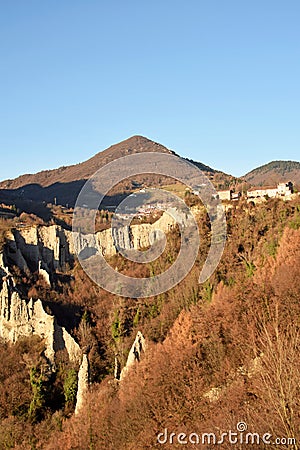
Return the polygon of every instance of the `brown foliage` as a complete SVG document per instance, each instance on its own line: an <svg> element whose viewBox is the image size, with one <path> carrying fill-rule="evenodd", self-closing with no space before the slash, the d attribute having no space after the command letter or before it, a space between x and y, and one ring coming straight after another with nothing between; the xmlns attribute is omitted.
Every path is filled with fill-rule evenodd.
<svg viewBox="0 0 300 450"><path fill-rule="evenodd" d="M209 227L205 216L200 219L204 239L197 264L185 280L168 292L154 298L144 299L123 299L105 292L91 282L78 265L72 273L76 280L63 287L63 292L58 296L61 301L83 307L88 313L88 322L80 326L77 335L82 345L92 341L93 380L100 382L93 385L82 414L62 421L62 431L55 431L46 420L40 424L39 433L43 448L86 449L155 449L157 434L166 428L173 432L214 432L218 435L231 429L235 431L237 422L244 420L250 431L262 433L270 432L275 436L299 438L299 387L300 273L300 230L289 226L299 212L299 204L274 201L254 208L246 206L235 207L228 213L228 239L223 258L216 272L205 286L198 286L198 275L209 245ZM141 330L147 339L148 347L141 360L120 383L113 379L112 375L115 353L123 365L137 330ZM129 273L142 273L141 269L126 265L122 268ZM165 269L168 261L160 261L160 266L147 268L152 270ZM44 433L47 426L52 429L46 446ZM182 448L177 445L165 445L165 448ZM176 242L170 251L176 253ZM117 256L114 262L120 262Z"/></svg>

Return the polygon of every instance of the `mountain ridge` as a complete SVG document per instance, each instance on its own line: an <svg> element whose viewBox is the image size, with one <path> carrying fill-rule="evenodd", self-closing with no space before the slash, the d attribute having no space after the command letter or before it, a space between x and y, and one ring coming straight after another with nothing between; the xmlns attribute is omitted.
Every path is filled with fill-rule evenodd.
<svg viewBox="0 0 300 450"><path fill-rule="evenodd" d="M62 205L74 206L77 197L85 182L99 169L105 165L121 157L132 154L144 152L156 152L172 154L195 165L208 176L217 188L228 187L236 182L235 178L222 172L205 165L187 158L183 158L172 150L158 143L140 135L136 135L111 146L104 150L99 152L87 160L80 163L67 166L63 166L57 169L46 170L33 174L25 174L11 180L5 180L0 183L0 200L4 203L9 202L22 209L22 204L26 201L32 203L26 206L26 212L30 211L30 207L33 207L33 203L47 204L48 203L56 203ZM108 201L108 205L116 205L121 196L133 191L136 186L132 182L124 180L117 188L113 190L112 196ZM166 180L159 175L140 174L135 177L135 181L142 185L162 187ZM175 182L169 179L169 183Z"/></svg>
<svg viewBox="0 0 300 450"><path fill-rule="evenodd" d="M292 181L296 185L300 185L300 162L288 160L275 160L270 162L256 168L245 174L243 178L249 183L253 186L258 186L275 185L281 182L285 182Z"/></svg>
<svg viewBox="0 0 300 450"><path fill-rule="evenodd" d="M62 182L75 181L88 178L99 168L104 165L101 160L105 161L105 164L126 154L137 153L148 150L151 146L151 151L159 151L165 153L176 154L164 146L154 141L139 135L135 135L127 139L116 144L114 144L103 150L98 152L94 155L86 160L78 163L66 166L62 166L52 169L39 171L35 173L23 174L15 178L0 181L0 189L16 189L24 185L24 183L29 184L28 182L36 183L38 176L39 180L39 184L44 187L49 186L57 182ZM77 169L81 169L81 172Z"/></svg>

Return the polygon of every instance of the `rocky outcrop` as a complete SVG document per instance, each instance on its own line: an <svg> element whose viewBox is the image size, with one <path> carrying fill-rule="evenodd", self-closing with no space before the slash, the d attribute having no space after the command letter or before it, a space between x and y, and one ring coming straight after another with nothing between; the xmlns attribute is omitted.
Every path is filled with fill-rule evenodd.
<svg viewBox="0 0 300 450"><path fill-rule="evenodd" d="M77 415L85 404L87 394L89 387L89 366L88 355L83 353L83 357L81 365L78 374L78 383L77 394L75 411L75 415Z"/></svg>
<svg viewBox="0 0 300 450"><path fill-rule="evenodd" d="M143 224L121 227L113 234L111 228L92 235L81 235L64 229L57 225L45 226L39 225L15 228L7 236L7 243L0 257L0 336L7 341L14 342L22 336L38 335L45 340L47 356L53 363L56 350L67 349L70 359L74 361L80 361L80 348L69 333L58 324L54 316L46 312L41 300L22 299L6 266L16 265L23 271L35 271L42 275L48 285L50 285L53 271L58 270L64 270L66 264L74 262L75 248L83 248L88 258L98 247L102 251L103 255L112 256L117 253L118 246L127 249L141 249L150 246L150 236L158 230L168 233L175 224L175 220L165 212L154 224ZM140 353L144 350L145 342L140 331L129 354L127 363L120 376L122 378L130 366L140 358Z"/></svg>
<svg viewBox="0 0 300 450"><path fill-rule="evenodd" d="M150 238L151 234L156 236L159 240L157 230L161 231L166 234L171 231L175 224L175 219L165 212L160 218L152 224L139 224L121 227L117 230L112 232L111 228L97 233L96 236L97 244L104 256L112 256L116 254L118 250L118 245L126 250L133 249L139 250L150 246ZM86 235L85 239L89 239Z"/></svg>
<svg viewBox="0 0 300 450"><path fill-rule="evenodd" d="M215 402L219 400L229 387L236 385L241 382L241 378L249 380L262 371L262 360L264 356L261 352L260 355L251 360L247 365L240 366L236 371L232 371L229 375L226 384L217 387L213 387L204 393L203 397L207 399L211 402Z"/></svg>
<svg viewBox="0 0 300 450"><path fill-rule="evenodd" d="M29 336L36 335L44 339L46 348L45 355L52 364L54 364L55 356L57 351L66 349L71 361L77 363L80 361L81 353L80 347L66 329L60 326L54 316L45 311L44 305L41 300L35 300L31 299L27 300L23 299L14 284L13 278L8 274L1 278L0 305L0 337L6 341L14 343L20 338Z"/></svg>
<svg viewBox="0 0 300 450"><path fill-rule="evenodd" d="M122 370L121 372L120 379L121 381L126 376L132 366L133 366L138 362L139 362L141 358L142 352L145 352L146 348L146 344L145 339L143 335L140 331L138 331L134 342L130 350L127 360L126 364Z"/></svg>
<svg viewBox="0 0 300 450"><path fill-rule="evenodd" d="M22 252L14 238L14 236L11 232L7 237L8 237L8 243L5 245L3 258L5 258L6 262L10 264L15 265L25 272L25 271L29 270L27 263L22 253Z"/></svg>
<svg viewBox="0 0 300 450"><path fill-rule="evenodd" d="M85 253L84 257L92 256L98 247L104 256L112 256L116 254L119 246L127 250L132 248L137 249L147 248L150 244L150 237L151 233L155 234L157 229L167 234L174 227L175 221L169 214L165 213L154 224L141 224L121 227L113 232L111 228L104 230L93 235L81 235L77 233L73 233L57 225L46 226L38 225L17 228L12 230L7 236L7 243L4 250L6 259L9 264L18 266L23 271L29 270L33 272L43 270L50 274L50 282L52 272L56 270L64 271L66 264L72 264L76 253L75 249L82 248ZM42 274L47 282L47 275L44 271ZM176 215L176 211L171 213Z"/></svg>
<svg viewBox="0 0 300 450"><path fill-rule="evenodd" d="M96 247L100 249L103 255L108 256L112 256L116 254L118 250L118 245L126 250L133 249L141 249L149 246L151 233L160 239L156 232L158 230L167 233L175 226L176 208L170 210L171 215L164 212L162 216L153 224L139 224L121 227L114 231L110 228L99 232L94 235L81 235L65 229L58 225L42 226L44 225L34 225L16 228L7 234L7 243L4 250L6 259L9 264L18 266L22 270L38 271L41 263L41 268L49 274L56 270L64 271L66 264L72 264L76 253L75 249L82 248L87 252L87 258L95 252Z"/></svg>
<svg viewBox="0 0 300 450"><path fill-rule="evenodd" d="M0 253L0 279L1 279L9 274L9 271L7 266L6 268L6 263L5 258L3 253Z"/></svg>
<svg viewBox="0 0 300 450"><path fill-rule="evenodd" d="M60 227L55 225L50 226L31 226L13 229L7 236L7 244L5 248L5 252L8 262L17 266L22 270L30 269L32 271L38 271L40 261L44 269L49 273L57 269L63 270L66 263L74 259L69 251L67 231Z"/></svg>

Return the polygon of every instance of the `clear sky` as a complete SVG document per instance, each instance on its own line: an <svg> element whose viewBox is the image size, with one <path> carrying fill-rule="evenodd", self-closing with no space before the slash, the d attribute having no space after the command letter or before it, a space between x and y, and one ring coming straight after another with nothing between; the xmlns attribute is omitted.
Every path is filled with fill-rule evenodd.
<svg viewBox="0 0 300 450"><path fill-rule="evenodd" d="M241 175L257 166L275 159L300 160L300 0L138 0L0 0L0 144L1 152L0 179L12 178L20 174L81 162L109 146L138 133L161 143L181 154L235 175Z"/></svg>

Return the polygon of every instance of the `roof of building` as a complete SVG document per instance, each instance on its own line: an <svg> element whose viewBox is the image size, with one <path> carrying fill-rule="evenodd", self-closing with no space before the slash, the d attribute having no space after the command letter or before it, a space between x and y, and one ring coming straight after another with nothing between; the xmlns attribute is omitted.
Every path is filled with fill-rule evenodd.
<svg viewBox="0 0 300 450"><path fill-rule="evenodd" d="M278 188L278 186L266 186L264 187L253 187L248 189L248 192L254 191L258 191L273 190Z"/></svg>

